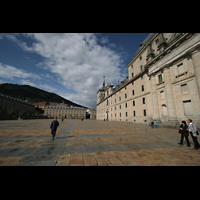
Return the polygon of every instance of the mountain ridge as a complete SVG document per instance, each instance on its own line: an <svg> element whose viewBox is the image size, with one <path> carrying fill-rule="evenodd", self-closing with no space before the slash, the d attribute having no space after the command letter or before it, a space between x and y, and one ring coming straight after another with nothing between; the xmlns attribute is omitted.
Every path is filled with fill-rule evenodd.
<svg viewBox="0 0 200 200"><path fill-rule="evenodd" d="M22 85L7 83L2 83L4 84L0 84L0 93L2 93L6 95L8 95L15 98L25 99L34 102L46 101L47 102L55 102L62 103L63 100L65 104L66 104L78 107L82 107L87 108L87 107L77 104L56 94L54 93L48 92L33 86L27 85Z"/></svg>

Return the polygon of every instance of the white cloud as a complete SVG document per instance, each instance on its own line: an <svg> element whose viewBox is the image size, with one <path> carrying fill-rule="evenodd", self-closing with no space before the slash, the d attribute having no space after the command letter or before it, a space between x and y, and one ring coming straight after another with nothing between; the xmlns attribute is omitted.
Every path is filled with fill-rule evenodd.
<svg viewBox="0 0 200 200"><path fill-rule="evenodd" d="M58 90L46 84L40 84L39 87L40 88L45 90L49 92L54 92Z"/></svg>
<svg viewBox="0 0 200 200"><path fill-rule="evenodd" d="M26 78L24 79L28 78L39 79L41 78L37 75L32 73L29 73L22 69L18 69L14 67L0 63L0 77L12 79L15 77L20 78Z"/></svg>
<svg viewBox="0 0 200 200"><path fill-rule="evenodd" d="M103 44L105 44L109 41L107 37L102 37L100 42Z"/></svg>
<svg viewBox="0 0 200 200"><path fill-rule="evenodd" d="M42 89L43 90L45 90L49 92L54 92L58 90L46 84L37 84L37 85L29 80L23 79L22 79L18 82L23 85L27 85Z"/></svg>
<svg viewBox="0 0 200 200"><path fill-rule="evenodd" d="M31 33L27 34L24 34L25 36L35 40L35 42L31 44L33 45L28 47L25 42L22 42L17 39L15 35L6 36L15 42L25 51L31 52L35 52L47 59L44 62L42 67L42 63L38 63L38 65L44 69L51 70L49 71L58 75L58 81L62 84L68 89L73 90L77 92L76 94L67 94L63 93L64 97L79 104L92 107L96 106L96 93L102 85L103 73L106 77L106 83L113 83L117 81L125 78L125 74L121 72L120 66L124 64L120 54L113 50L107 47L98 45L98 40L102 44L109 43L108 38L104 37L99 40L95 34L90 33L86 33L82 34L78 33L61 34L41 33ZM109 45L113 47L117 47L114 43Z"/></svg>
<svg viewBox="0 0 200 200"><path fill-rule="evenodd" d="M21 79L23 80L18 81L23 85L29 85L34 87L38 87L38 86L29 80Z"/></svg>

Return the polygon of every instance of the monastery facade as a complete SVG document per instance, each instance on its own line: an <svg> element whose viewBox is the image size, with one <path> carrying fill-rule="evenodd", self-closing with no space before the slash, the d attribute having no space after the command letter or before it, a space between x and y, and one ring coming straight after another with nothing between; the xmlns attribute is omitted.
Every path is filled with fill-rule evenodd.
<svg viewBox="0 0 200 200"><path fill-rule="evenodd" d="M105 78L104 76L103 86L97 91L97 120L121 121L125 121L137 123L149 123L153 120L157 120L159 123L176 126L183 120L190 118L199 126L200 122L200 33L150 33L140 46L138 50L132 59L127 65L128 69L128 76L116 86L109 83L105 86Z"/></svg>

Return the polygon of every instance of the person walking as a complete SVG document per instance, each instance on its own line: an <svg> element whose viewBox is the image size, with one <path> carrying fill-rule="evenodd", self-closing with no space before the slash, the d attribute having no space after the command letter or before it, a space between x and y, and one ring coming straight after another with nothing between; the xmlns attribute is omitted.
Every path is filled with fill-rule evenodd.
<svg viewBox="0 0 200 200"><path fill-rule="evenodd" d="M154 123L152 119L151 122L151 127L154 128Z"/></svg>
<svg viewBox="0 0 200 200"><path fill-rule="evenodd" d="M186 121L182 121L180 128L180 132L178 132L182 134L181 135L180 143L177 144L183 145L183 140L185 136L185 140L187 141L187 147L190 147L190 143L188 137L189 135L188 130L188 126L186 125Z"/></svg>
<svg viewBox="0 0 200 200"><path fill-rule="evenodd" d="M57 117L55 117L50 126L52 137L52 139L53 141L56 134L57 127L59 126L59 122L57 121Z"/></svg>
<svg viewBox="0 0 200 200"><path fill-rule="evenodd" d="M157 127L158 123L156 119L155 121L155 125L157 129Z"/></svg>
<svg viewBox="0 0 200 200"><path fill-rule="evenodd" d="M198 131L195 124L193 123L191 119L188 119L187 121L189 125L188 128L188 129L190 133L194 143L194 147L193 150L198 150L198 146L199 148L200 146L197 139L197 131Z"/></svg>

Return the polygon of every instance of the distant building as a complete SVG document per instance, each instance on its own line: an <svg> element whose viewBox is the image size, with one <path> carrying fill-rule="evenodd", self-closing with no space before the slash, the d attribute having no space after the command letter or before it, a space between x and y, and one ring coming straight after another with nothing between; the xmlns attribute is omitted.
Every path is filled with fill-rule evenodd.
<svg viewBox="0 0 200 200"><path fill-rule="evenodd" d="M42 110L46 110L45 109L46 106L42 103L33 103L34 106L42 109Z"/></svg>
<svg viewBox="0 0 200 200"><path fill-rule="evenodd" d="M56 102L49 102L49 105L52 106L57 106L58 103Z"/></svg>
<svg viewBox="0 0 200 200"><path fill-rule="evenodd" d="M139 49L127 65L128 69L128 76L115 87L110 84L105 85L105 79L103 82L103 86L97 91L97 119L102 120L106 119L110 121L126 121L138 123L150 123L152 119L163 123L164 124L177 126L181 121L190 118L198 125L200 122L200 33L150 33L147 37L140 45Z"/></svg>
<svg viewBox="0 0 200 200"><path fill-rule="evenodd" d="M17 118L17 115L22 115L28 112L31 113L35 112L35 106L31 104L31 103L24 100L22 100L15 98L9 96L4 94L0 93L0 111L4 110L3 111L6 113L2 113L1 111L1 117L5 116L6 115L15 115Z"/></svg>
<svg viewBox="0 0 200 200"><path fill-rule="evenodd" d="M96 110L91 108L88 109L80 107L69 107L66 105L58 105L56 106L47 106L45 109L44 115L50 117L56 117L61 118L63 117L69 119L73 118L76 119L85 119L89 117L89 119L96 119Z"/></svg>
<svg viewBox="0 0 200 200"><path fill-rule="evenodd" d="M90 119L96 119L96 109L94 108L87 108L86 110L87 114L91 115L90 116Z"/></svg>

